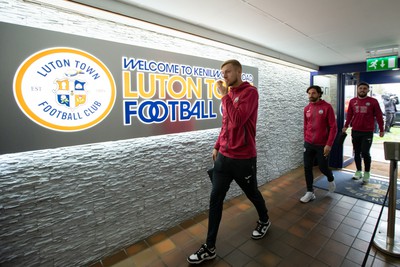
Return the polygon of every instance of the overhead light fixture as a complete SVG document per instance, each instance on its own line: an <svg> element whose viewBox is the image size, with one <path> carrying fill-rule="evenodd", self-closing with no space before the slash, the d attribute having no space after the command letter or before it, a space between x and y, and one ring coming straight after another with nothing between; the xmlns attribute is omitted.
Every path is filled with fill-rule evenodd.
<svg viewBox="0 0 400 267"><path fill-rule="evenodd" d="M390 56L397 56L398 54L399 46L397 45L393 45L391 46L378 47L376 48L366 49L366 58L372 58Z"/></svg>

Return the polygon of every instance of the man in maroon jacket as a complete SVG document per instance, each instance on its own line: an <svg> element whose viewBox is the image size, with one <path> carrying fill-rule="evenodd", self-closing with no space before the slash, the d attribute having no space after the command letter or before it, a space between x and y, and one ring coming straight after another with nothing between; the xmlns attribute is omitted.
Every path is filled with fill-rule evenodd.
<svg viewBox="0 0 400 267"><path fill-rule="evenodd" d="M341 132L346 132L350 124L352 127L352 140L354 152L354 157L357 170L352 178L356 180L363 178L363 183L365 184L369 183L371 162L370 150L372 143L375 124L375 118L380 130L379 136L384 137L384 130L383 115L378 101L374 98L368 96L369 90L369 84L362 82L357 85L357 97L350 100L345 125ZM364 160L365 167L364 171L364 175L362 175L362 157Z"/></svg>
<svg viewBox="0 0 400 267"><path fill-rule="evenodd" d="M316 158L321 171L327 178L329 182L328 188L330 192L333 192L336 188L332 172L329 168L329 155L337 133L337 126L334 111L331 105L327 102L321 99L323 93L320 86L310 86L307 90L309 101L310 102L304 109L304 166L307 191L305 195L300 200L301 202L306 203L316 198L314 193L313 182L314 179L313 174L314 159Z"/></svg>
<svg viewBox="0 0 400 267"><path fill-rule="evenodd" d="M226 83L226 88L221 81L217 82L218 89L221 95L222 107L223 112L222 125L220 133L213 150L212 155L214 162L214 170L212 176L212 190L210 198L208 229L206 243L202 245L198 251L188 257L188 263L197 264L216 257L216 251L215 246L218 230L222 215L224 199L233 179L238 184L255 207L258 213L259 219L256 227L252 234L252 239L260 239L264 237L271 224L269 220L268 212L265 202L261 193L258 189L256 175L256 144L255 139L258 108L258 93L256 88L247 82L243 82L241 78L242 72L242 65L236 60L228 60L222 64L221 68L223 77Z"/></svg>

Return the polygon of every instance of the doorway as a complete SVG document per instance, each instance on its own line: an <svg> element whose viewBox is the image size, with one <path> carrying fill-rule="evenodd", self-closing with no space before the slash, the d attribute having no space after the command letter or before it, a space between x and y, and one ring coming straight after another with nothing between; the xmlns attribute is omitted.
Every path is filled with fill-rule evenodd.
<svg viewBox="0 0 400 267"><path fill-rule="evenodd" d="M338 126L338 132L340 133L345 121L347 111L348 103L351 99L357 95L357 90L356 85L360 80L361 73L353 72L354 73L331 74L312 74L311 84L318 85L323 89L323 99L331 104L335 112ZM385 159L384 155L383 142L387 141L394 142L400 142L400 104L397 104L397 112L395 117L395 121L390 133L386 133L382 139L378 132L374 135L373 144L370 151L372 156L372 160L388 163ZM335 168L342 168L352 163L354 157L351 139L351 128L347 131L348 135L345 141L343 147L339 146L334 147L331 153L330 165ZM370 96L376 98L380 104L383 115L385 112L382 96L394 96L400 99L400 83L370 83Z"/></svg>
<svg viewBox="0 0 400 267"><path fill-rule="evenodd" d="M377 124L374 134L373 143L370 151L373 161L385 162L388 163L385 159L384 153L383 142L387 141L390 142L400 142L400 120L397 124L397 117L395 119L394 125L390 129L390 133L385 133L384 137L379 137L379 130ZM369 96L377 99L380 105L382 112L384 116L384 123L385 121L385 106L383 100L384 97L400 98L400 83L390 83L388 84L370 84L370 91ZM353 151L351 139L351 129L347 130L348 136L345 141L343 147L343 160L345 161L353 158ZM348 103L350 99L357 96L357 92L356 85L345 85L344 101L345 115L345 119L347 113ZM400 105L398 102L397 107L397 115L400 119Z"/></svg>
<svg viewBox="0 0 400 267"><path fill-rule="evenodd" d="M345 65L322 66L317 72L311 73L310 85L322 85L329 84L329 91L323 98L332 104L335 111L339 134L344 124L345 116L346 101L356 96L356 84L361 81L365 81L371 85L371 97L374 93L380 102L382 94L389 93L396 94L400 99L400 70L379 71L373 72L366 72L365 62ZM400 105L397 105L396 119L394 125L391 129L391 133L386 134L382 139L377 134L375 138L371 149L372 161L377 161L385 166L391 162L384 160L384 155L383 142L388 141L400 142ZM347 131L348 135L343 146L334 146L331 152L330 162L330 166L337 169L348 168L353 168L354 162L353 151L351 139L351 129ZM372 164L372 169L376 168ZM384 110L384 106L380 109Z"/></svg>

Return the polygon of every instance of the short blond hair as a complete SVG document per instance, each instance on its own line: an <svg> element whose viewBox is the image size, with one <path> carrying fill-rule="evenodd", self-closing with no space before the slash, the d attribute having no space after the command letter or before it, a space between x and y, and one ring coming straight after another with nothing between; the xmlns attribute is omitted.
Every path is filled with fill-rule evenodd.
<svg viewBox="0 0 400 267"><path fill-rule="evenodd" d="M221 68L222 69L225 65L230 64L231 64L235 67L240 69L240 71L242 71L242 67L241 63L237 60L233 59L229 59L231 60L228 60L222 63Z"/></svg>

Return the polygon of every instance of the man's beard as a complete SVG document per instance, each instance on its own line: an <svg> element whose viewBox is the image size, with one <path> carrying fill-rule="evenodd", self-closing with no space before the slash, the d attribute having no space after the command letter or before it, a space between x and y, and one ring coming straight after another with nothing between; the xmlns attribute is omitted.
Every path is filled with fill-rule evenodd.
<svg viewBox="0 0 400 267"><path fill-rule="evenodd" d="M361 92L363 93L358 93L358 97L359 97L363 98L367 96L367 93L365 93Z"/></svg>
<svg viewBox="0 0 400 267"><path fill-rule="evenodd" d="M309 97L309 102L316 102L318 99L319 98Z"/></svg>
<svg viewBox="0 0 400 267"><path fill-rule="evenodd" d="M237 83L237 79L235 79L235 80L231 82L228 84L227 85L228 87L232 86Z"/></svg>

